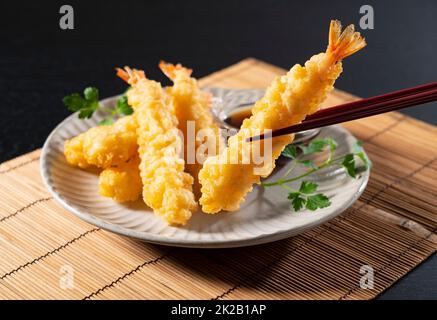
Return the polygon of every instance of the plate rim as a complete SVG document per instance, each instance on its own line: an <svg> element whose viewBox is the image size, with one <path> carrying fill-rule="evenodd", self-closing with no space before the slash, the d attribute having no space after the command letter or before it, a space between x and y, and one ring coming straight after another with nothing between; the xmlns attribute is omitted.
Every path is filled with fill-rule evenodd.
<svg viewBox="0 0 437 320"><path fill-rule="evenodd" d="M236 239L220 241L215 239L203 240L173 239L168 236L158 235L148 232L137 231L107 222L90 213L85 212L71 205L58 193L50 182L49 166L47 158L50 151L50 142L59 129L63 127L68 122L77 117L77 113L73 113L60 122L50 133L44 143L41 153L39 165L43 183L55 201L68 211L72 213L79 218L101 229L105 230L127 237L159 245L163 245L177 247L218 249L219 248L231 248L253 246L277 241L292 237L323 224L339 215L352 206L357 201L364 191L369 181L371 168L368 168L362 175L363 181L357 192L340 207L328 214L301 227L292 229L286 229L273 233L264 233L249 239ZM100 101L102 103L113 100L121 95L108 97ZM333 126L345 131L356 139L354 135L348 130L338 125Z"/></svg>

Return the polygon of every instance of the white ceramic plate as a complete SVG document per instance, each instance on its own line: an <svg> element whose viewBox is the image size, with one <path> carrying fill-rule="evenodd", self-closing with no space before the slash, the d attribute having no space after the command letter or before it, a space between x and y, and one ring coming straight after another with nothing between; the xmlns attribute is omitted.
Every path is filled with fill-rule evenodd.
<svg viewBox="0 0 437 320"><path fill-rule="evenodd" d="M194 213L192 218L185 227L168 226L141 201L128 204L120 204L98 194L98 176L96 172L82 170L68 165L62 153L64 141L96 125L103 117L97 112L90 120L79 120L76 114L71 115L58 125L49 136L44 145L41 158L41 169L43 180L53 197L65 208L80 218L101 228L126 236L158 244L186 247L210 248L240 247L270 242L293 236L330 220L351 206L366 188L370 171L363 172L358 179L348 178L343 170L327 171L311 178L319 183L319 190L328 195L333 203L330 207L311 212L304 210L295 213L290 208L286 190L279 187L263 188L257 185L237 212L208 215L201 212ZM351 152L355 139L348 131L339 126L323 128L319 137L330 136L339 143L337 153ZM291 163L286 162L281 164L267 180L274 181L281 177ZM101 102L108 106L112 106L118 97L112 97ZM210 90L220 96L222 91L229 95L229 90ZM247 98L253 98L250 93ZM236 91L239 95L242 91Z"/></svg>

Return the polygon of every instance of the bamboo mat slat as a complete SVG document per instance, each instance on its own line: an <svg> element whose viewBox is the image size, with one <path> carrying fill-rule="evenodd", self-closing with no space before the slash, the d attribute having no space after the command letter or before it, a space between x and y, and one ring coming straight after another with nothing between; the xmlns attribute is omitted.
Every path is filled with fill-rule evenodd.
<svg viewBox="0 0 437 320"><path fill-rule="evenodd" d="M437 250L437 167L435 142L437 138L437 128L397 113L391 113L343 124L362 141L373 163L373 167L369 184L361 198L346 212L325 224L298 236L274 243L254 247L224 250L201 250L164 247L143 243L115 235L85 223L57 205L42 184L39 169L39 149L0 165L0 299L277 299L372 299ZM281 69L254 59L247 59L201 80L201 85L237 88L264 88ZM374 289L360 288L360 269L365 264L374 269ZM357 98L349 94L336 90L329 97L324 106L337 104ZM66 286L66 277L74 281Z"/></svg>

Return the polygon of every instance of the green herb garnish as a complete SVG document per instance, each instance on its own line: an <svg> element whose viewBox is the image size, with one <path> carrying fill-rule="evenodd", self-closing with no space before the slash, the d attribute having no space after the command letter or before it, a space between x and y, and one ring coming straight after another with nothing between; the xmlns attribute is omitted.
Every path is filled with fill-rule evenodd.
<svg viewBox="0 0 437 320"><path fill-rule="evenodd" d="M80 119L91 118L95 111L99 109L103 111L106 115L104 119L98 123L100 125L109 125L113 123L117 117L133 114L133 110L127 102L127 98L126 93L118 99L115 108L111 108L103 107L99 102L99 90L94 87L87 87L83 93L83 97L78 93L74 93L63 98L63 103L70 111L74 112L78 112L78 116Z"/></svg>
<svg viewBox="0 0 437 320"><path fill-rule="evenodd" d="M320 194L315 194L319 185L313 182L302 181L299 190L293 190L289 188L290 191L287 198L291 201L292 206L295 211L299 211L304 207L309 210L314 211L320 208L328 207L331 203L327 196Z"/></svg>
<svg viewBox="0 0 437 320"><path fill-rule="evenodd" d="M318 171L331 166L341 166L345 168L347 175L353 178L357 178L358 166L355 159L360 158L366 170L370 166L370 162L362 148L362 143L358 141L354 146L354 152L334 157L334 153L337 147L337 143L332 138L325 138L323 139L316 139L312 141L307 145L289 145L283 150L282 155L289 158L293 159L293 163L290 168L281 179L274 182L268 182L260 184L264 187L279 186L284 188L289 192L287 197L290 201L292 207L296 212L304 208L312 211L330 206L331 203L328 197L322 193L316 193L318 188L318 183L307 181L302 181L298 190L291 188L288 184L302 179ZM305 159L301 159L302 157L322 152L328 149L328 156L322 163L318 164L311 160ZM292 177L291 174L298 165L302 165L310 169L301 175Z"/></svg>

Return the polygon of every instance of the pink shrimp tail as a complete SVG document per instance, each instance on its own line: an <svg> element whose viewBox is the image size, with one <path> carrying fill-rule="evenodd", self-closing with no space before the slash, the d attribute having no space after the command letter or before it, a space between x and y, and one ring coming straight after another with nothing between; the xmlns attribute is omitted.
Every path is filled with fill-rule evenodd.
<svg viewBox="0 0 437 320"><path fill-rule="evenodd" d="M348 56L349 56L360 50L366 46L366 42L359 32L355 32L354 25L349 25L342 31L341 21L336 20L332 20L330 24L329 37L329 44L327 49L327 53L332 55L336 62L341 60Z"/></svg>
<svg viewBox="0 0 437 320"><path fill-rule="evenodd" d="M159 67L166 76L172 80L176 78L177 73L180 72L185 73L188 77L192 74L192 69L189 69L184 67L180 64L173 65L173 64L165 62L166 61L160 61L159 66Z"/></svg>
<svg viewBox="0 0 437 320"><path fill-rule="evenodd" d="M126 66L122 69L123 68L116 68L117 73L115 74L119 77L126 82L132 85L136 83L141 79L146 79L146 77L144 71L135 69L131 69L130 67Z"/></svg>

